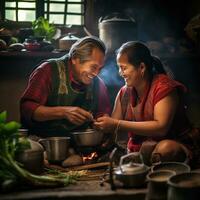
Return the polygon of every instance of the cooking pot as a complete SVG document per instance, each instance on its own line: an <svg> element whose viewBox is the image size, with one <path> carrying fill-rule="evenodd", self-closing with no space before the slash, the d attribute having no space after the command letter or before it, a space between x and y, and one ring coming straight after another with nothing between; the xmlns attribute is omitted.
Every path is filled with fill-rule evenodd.
<svg viewBox="0 0 200 200"><path fill-rule="evenodd" d="M170 179L168 181L168 191L167 196L168 194L168 200L189 200L187 199L198 200L200 197L200 173L198 172L187 172L185 173L180 174L170 177Z"/></svg>
<svg viewBox="0 0 200 200"><path fill-rule="evenodd" d="M189 164L188 166L187 164L180 162L162 162L157 164L156 163L153 167L152 165L151 171L164 170L168 170L175 171L176 175L177 174L185 172L189 172L190 170Z"/></svg>
<svg viewBox="0 0 200 200"><path fill-rule="evenodd" d="M146 199L144 200L150 200L154 199L159 200L166 200L167 198L167 182L171 176L175 175L176 173L174 171L168 170L163 170L161 171L157 170L159 171L150 172L147 176L148 186L147 184L148 191L146 195Z"/></svg>
<svg viewBox="0 0 200 200"><path fill-rule="evenodd" d="M46 151L48 161L52 163L57 163L61 162L67 158L68 156L68 152L70 144L70 138L68 137L47 137L49 138L41 139L39 141L44 147Z"/></svg>
<svg viewBox="0 0 200 200"><path fill-rule="evenodd" d="M114 168L114 178L122 183L124 187L129 187L127 188L135 187L139 187L145 184L146 176L150 168L143 163L142 155L138 152L134 152L127 155L122 156L120 159L119 168L118 166L115 170ZM131 160L131 162L124 164L127 158L131 159ZM132 159L130 158L134 158Z"/></svg>
<svg viewBox="0 0 200 200"><path fill-rule="evenodd" d="M107 48L108 53L114 53L115 50L119 48L122 44L128 41L137 40L137 28L135 19L134 19L131 17L124 14L118 13L113 13L111 14L106 16L99 19L99 35L100 39L104 42Z"/></svg>
<svg viewBox="0 0 200 200"><path fill-rule="evenodd" d="M75 144L77 146L91 146L89 147L100 145L103 139L103 137L104 133L100 131L93 129L85 129L87 130L82 130L74 132L72 132L72 136Z"/></svg>
<svg viewBox="0 0 200 200"><path fill-rule="evenodd" d="M44 149L41 144L28 138L27 139L27 134L28 130L26 129L19 129L20 139L18 140L22 143L24 139L28 140L30 143L30 148L18 153L16 156L16 160L23 164L23 167L29 171L35 174L40 174L43 172L44 162L44 154L43 156Z"/></svg>
<svg viewBox="0 0 200 200"><path fill-rule="evenodd" d="M64 37L59 40L59 48L63 50L69 50L71 47L79 38L75 36L71 33L68 33L68 35Z"/></svg>

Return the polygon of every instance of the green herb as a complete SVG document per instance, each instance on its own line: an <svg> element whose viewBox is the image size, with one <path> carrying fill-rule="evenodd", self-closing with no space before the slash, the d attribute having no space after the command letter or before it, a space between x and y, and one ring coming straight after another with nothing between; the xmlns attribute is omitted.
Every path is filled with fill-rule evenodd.
<svg viewBox="0 0 200 200"><path fill-rule="evenodd" d="M48 20L42 17L39 17L39 18L32 22L32 26L34 34L34 36L39 37L46 37L47 40L51 41L56 32L56 28L54 24L50 24Z"/></svg>
<svg viewBox="0 0 200 200"><path fill-rule="evenodd" d="M0 178L1 188L5 189L6 185L10 187L13 183L20 181L27 184L32 185L30 186L51 187L64 186L69 184L73 181L71 180L76 180L77 177L68 175L61 177L54 177L46 175L41 175L41 176L33 174L23 168L22 165L15 160L15 156L17 152L22 150L23 149L30 148L30 144L26 141L20 142L19 138L20 136L18 132L19 127L20 129L20 124L14 121L8 122L6 122L7 114L5 110L4 112L0 113Z"/></svg>

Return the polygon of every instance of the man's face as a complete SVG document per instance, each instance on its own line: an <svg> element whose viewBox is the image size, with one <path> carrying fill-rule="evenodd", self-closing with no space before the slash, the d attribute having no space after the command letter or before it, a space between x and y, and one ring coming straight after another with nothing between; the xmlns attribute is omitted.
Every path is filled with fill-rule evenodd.
<svg viewBox="0 0 200 200"><path fill-rule="evenodd" d="M77 81L86 85L89 85L92 81L93 78L98 75L104 64L105 57L104 53L99 50L98 48L94 48L92 52L91 59L82 63L80 63L80 59L78 58L76 58L72 59L73 69L73 73L74 77Z"/></svg>

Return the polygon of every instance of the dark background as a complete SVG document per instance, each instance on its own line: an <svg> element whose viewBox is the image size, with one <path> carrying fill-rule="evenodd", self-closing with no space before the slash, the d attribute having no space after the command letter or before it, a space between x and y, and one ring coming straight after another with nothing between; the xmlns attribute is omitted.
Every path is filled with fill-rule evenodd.
<svg viewBox="0 0 200 200"><path fill-rule="evenodd" d="M199 78L200 74L199 45L198 41L193 41L189 38L184 29L191 19L195 16L200 13L200 1L191 0L187 2L171 0L166 1L162 0L86 0L86 7L85 26L92 35L99 36L98 22L100 17L104 17L114 12L123 13L134 18L137 24L137 38L133 36L132 40L136 39L144 42L155 41L162 42L164 38L169 37L173 39L179 48L184 42L184 51L181 51L180 48L174 49L173 52L165 54L168 50L164 48L164 52L155 51L163 63L170 68L173 73L175 78L185 84L188 89L187 101L188 105L188 114L191 119L196 125L200 126L200 119L199 115L200 111L200 105ZM8 54L4 52L0 52L0 92L1 96L0 101L0 110L7 110L9 114L9 119L15 120L19 121L19 100L22 93L27 84L28 78L31 72L41 60L51 57L58 57L65 53L52 54L54 53L30 52L25 54L17 53L12 53ZM105 67L100 75L104 79L109 90L111 102L113 104L115 96L123 83L122 79L118 75L118 70L115 61L115 55L111 55L107 58ZM71 27L70 29L66 28L64 32L71 32L76 31L76 36L81 37L86 35L83 27Z"/></svg>

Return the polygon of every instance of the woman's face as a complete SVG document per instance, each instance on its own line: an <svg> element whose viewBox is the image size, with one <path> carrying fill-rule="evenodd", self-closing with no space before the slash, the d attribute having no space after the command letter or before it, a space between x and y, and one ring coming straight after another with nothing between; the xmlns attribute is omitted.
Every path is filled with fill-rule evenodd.
<svg viewBox="0 0 200 200"><path fill-rule="evenodd" d="M133 65L128 62L128 58L126 54L119 54L121 55L117 55L117 63L119 67L119 71L120 75L124 78L125 82L128 87L136 87L140 84L141 80L141 71L140 67L138 68L137 68Z"/></svg>

